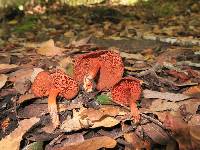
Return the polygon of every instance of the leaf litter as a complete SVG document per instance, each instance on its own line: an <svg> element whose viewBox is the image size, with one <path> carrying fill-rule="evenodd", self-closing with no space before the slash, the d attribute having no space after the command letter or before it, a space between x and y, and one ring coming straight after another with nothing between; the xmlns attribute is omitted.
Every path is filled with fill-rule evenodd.
<svg viewBox="0 0 200 150"><path fill-rule="evenodd" d="M199 73L199 47L182 47L188 43L191 45L199 43L193 43L193 39L189 38L185 41L182 39L192 34L198 39L198 31L193 30L194 23L189 20L191 31L184 31L183 26L176 26L170 25L169 21L174 21L178 24L186 22L184 16L173 16L166 19L161 18L157 25L153 24L149 27L137 20L127 21L118 19L119 23L117 27L114 25L112 16L107 15L105 18L99 18L90 14L88 17L84 9L84 17L80 18L74 11L67 12L76 18L71 20L67 17L57 17L55 14L52 20L46 16L40 17L38 23L42 28L37 30L43 30L34 35L26 31L20 35L15 34L0 48L1 56L8 58L3 61L0 65L0 110L2 114L0 124L4 128L0 132L2 145L9 149L21 149L38 143L44 141L43 148L48 149L89 149L93 150L102 148L125 149L143 148L150 149L150 147L158 146L162 149L178 145L180 149L199 149L200 135L198 131L199 125ZM101 50L113 49L113 46L118 46L120 42L124 48L117 48L123 58L125 69L124 76L130 75L138 78L141 80L143 92L137 105L139 109L141 117L139 124L135 124L131 118L130 110L127 106L119 105L113 102L108 91L110 90L85 96L83 89L73 100L67 101L59 95L57 99L58 105L58 112L61 123L57 129L54 129L51 123L48 108L47 99L37 97L32 94L31 86L38 73L42 71L51 71L55 69L60 69L73 78L73 59L75 55L97 50ZM167 36L177 36L172 41L178 45L166 45L163 43L159 44L142 40L134 40L130 39L132 36L136 37L156 39L168 43L170 38ZM13 131L8 127L12 126L12 118L7 117L13 112L20 122L18 127ZM142 11L133 11L142 18L149 16ZM95 40L91 43L92 36L101 38L100 42L96 45ZM85 16L92 19L86 24L81 19L85 19ZM55 28L52 24L49 30L49 23L43 20L48 20L55 23ZM129 38L130 43L126 44L125 36ZM23 120L26 124L23 130L21 127ZM91 10L95 15L102 12ZM76 37L78 33L86 38ZM19 37L29 35L27 43L26 38ZM64 38L70 38L68 44ZM70 22L79 19L78 23ZM196 16L192 9L191 15ZM34 118L40 116L40 121ZM20 134L14 132L19 130ZM38 126L33 126L36 122ZM33 131L28 129L33 127ZM44 30L47 37L44 36ZM108 44L104 41L109 41Z"/></svg>

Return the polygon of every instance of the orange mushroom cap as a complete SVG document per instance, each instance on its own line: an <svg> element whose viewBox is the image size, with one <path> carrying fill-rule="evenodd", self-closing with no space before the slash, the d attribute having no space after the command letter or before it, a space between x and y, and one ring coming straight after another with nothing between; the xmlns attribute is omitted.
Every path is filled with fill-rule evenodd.
<svg viewBox="0 0 200 150"><path fill-rule="evenodd" d="M103 50L99 51L91 52L89 53L80 55L76 57L75 56L74 71L74 79L80 83L78 84L84 83L85 80L88 84L83 87L86 88L91 86L91 82L87 81L93 79L94 81L95 77L97 80L97 84L96 89L99 90L103 90L108 89L115 85L122 77L124 70L124 68L122 60L119 54L112 51ZM98 71L100 73L97 79L96 75L97 76Z"/></svg>
<svg viewBox="0 0 200 150"><path fill-rule="evenodd" d="M123 75L124 69L124 67L123 62L121 57L118 53L111 51L105 51L107 52L102 55L101 56L101 65L99 78L97 84L96 89L100 91L103 90L109 89L113 87L114 85L120 81Z"/></svg>
<svg viewBox="0 0 200 150"><path fill-rule="evenodd" d="M52 85L52 79L49 73L45 71L43 71L39 73L38 74L35 79L32 85L32 91L34 95L39 97L48 96L49 94L50 89Z"/></svg>
<svg viewBox="0 0 200 150"><path fill-rule="evenodd" d="M62 70L56 70L55 72L51 74L52 80L54 87L60 91L59 94L61 96L65 97L67 99L71 99L75 97L78 93L79 92L79 88L77 82L73 79L65 74Z"/></svg>
<svg viewBox="0 0 200 150"><path fill-rule="evenodd" d="M84 76L89 74L90 73L94 74L95 76L98 71L100 67L100 62L99 57L106 52L102 51L94 51L96 52L91 52L84 54L79 55L74 58L75 63L74 64L74 79L80 84L82 84L84 80Z"/></svg>
<svg viewBox="0 0 200 150"><path fill-rule="evenodd" d="M135 102L138 100L139 100L141 93L141 89L140 80L137 79L133 77L126 77L122 79L112 88L111 92L112 98L112 100L115 102L122 105L129 105L131 109L131 112L135 121L138 122L140 118L138 109Z"/></svg>

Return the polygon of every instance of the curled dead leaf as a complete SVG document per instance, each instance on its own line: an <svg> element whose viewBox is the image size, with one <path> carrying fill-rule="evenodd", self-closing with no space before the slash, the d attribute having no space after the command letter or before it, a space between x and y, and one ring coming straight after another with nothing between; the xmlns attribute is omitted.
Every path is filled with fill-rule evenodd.
<svg viewBox="0 0 200 150"><path fill-rule="evenodd" d="M4 86L8 78L6 75L2 74L0 74L0 89Z"/></svg>
<svg viewBox="0 0 200 150"><path fill-rule="evenodd" d="M52 57L56 55L62 55L62 51L64 51L64 49L60 48L55 46L54 42L51 38L50 40L45 42L40 45L40 46L36 51L38 54Z"/></svg>
<svg viewBox="0 0 200 150"><path fill-rule="evenodd" d="M19 150L20 146L20 143L22 139L22 137L33 125L39 121L39 118L37 118L33 117L35 118L26 119L20 122L19 121L19 125L17 129L16 129L10 134L0 141L0 149L3 150Z"/></svg>
<svg viewBox="0 0 200 150"><path fill-rule="evenodd" d="M13 64L0 64L0 74L3 73L8 73L8 72L16 70L18 67L17 65Z"/></svg>
<svg viewBox="0 0 200 150"><path fill-rule="evenodd" d="M191 97L183 94L178 94L166 92L161 92L149 90L145 89L147 90L143 90L143 93L145 98L156 98L163 99L175 102L184 100L189 98Z"/></svg>
<svg viewBox="0 0 200 150"><path fill-rule="evenodd" d="M113 148L115 147L117 142L113 139L109 137L105 136L100 136L102 137L94 137L90 139L85 140L82 142L75 143L66 145L62 147L57 149L58 150L96 150L102 148Z"/></svg>

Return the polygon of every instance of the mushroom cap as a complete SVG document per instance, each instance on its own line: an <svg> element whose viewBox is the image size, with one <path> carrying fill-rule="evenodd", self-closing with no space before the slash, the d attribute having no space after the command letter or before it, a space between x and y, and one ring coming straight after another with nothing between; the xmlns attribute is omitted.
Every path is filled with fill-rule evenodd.
<svg viewBox="0 0 200 150"><path fill-rule="evenodd" d="M114 85L120 81L123 75L124 69L124 67L122 59L118 52L111 51L107 51L99 57L101 57L101 65L99 77L97 84L96 89L100 91L103 90L109 89L113 87Z"/></svg>
<svg viewBox="0 0 200 150"><path fill-rule="evenodd" d="M140 80L137 79L133 77L126 77L122 79L112 88L111 93L113 101L119 104L125 105L129 105L130 104L130 100L137 101L140 97L141 93L141 89Z"/></svg>
<svg viewBox="0 0 200 150"><path fill-rule="evenodd" d="M124 67L122 59L120 55L116 52L105 50L101 50L99 51L92 52L85 54L80 55L76 57L75 56L74 71L74 78L79 84L83 83L84 77L86 75L90 74L90 73L95 76L97 75L98 71L100 71L97 80L96 90L104 90L108 89L112 87L118 82L119 82L123 75L124 69Z"/></svg>
<svg viewBox="0 0 200 150"><path fill-rule="evenodd" d="M59 95L60 95L66 98L67 99L71 99L75 97L78 93L79 92L79 88L77 82L73 79L65 74L62 70L57 69L55 72L51 73L51 77L52 79L53 85L56 89L60 90Z"/></svg>
<svg viewBox="0 0 200 150"><path fill-rule="evenodd" d="M49 94L50 89L52 86L52 79L50 75L51 74L45 71L43 71L39 73L38 74L35 79L32 85L32 91L34 95L39 97L48 96Z"/></svg>
<svg viewBox="0 0 200 150"><path fill-rule="evenodd" d="M99 58L103 53L104 55L105 51L96 51L94 52L90 52L85 54L81 54L75 57L74 60L74 79L80 84L82 84L84 79L84 76L90 74L88 73L93 73L91 74L96 75L99 69L100 62Z"/></svg>

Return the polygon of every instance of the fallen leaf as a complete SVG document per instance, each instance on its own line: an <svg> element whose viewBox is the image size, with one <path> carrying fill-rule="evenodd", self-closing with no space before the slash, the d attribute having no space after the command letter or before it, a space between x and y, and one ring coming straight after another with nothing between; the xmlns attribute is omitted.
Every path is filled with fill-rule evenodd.
<svg viewBox="0 0 200 150"><path fill-rule="evenodd" d="M18 113L18 117L22 118L26 118L39 117L43 115L44 114L48 113L48 108L47 104L33 104L35 103L28 105L24 107L20 107L18 111L17 111Z"/></svg>
<svg viewBox="0 0 200 150"><path fill-rule="evenodd" d="M19 150L20 148L20 143L22 139L22 137L33 125L39 121L39 118L37 118L33 117L35 118L25 119L19 122L19 124L18 128L17 128L10 134L0 141L0 149L5 150Z"/></svg>
<svg viewBox="0 0 200 150"><path fill-rule="evenodd" d="M143 91L143 94L145 98L157 98L171 101L175 102L184 100L189 98L191 97L183 94L178 94L166 92L162 92L147 90L147 89Z"/></svg>
<svg viewBox="0 0 200 150"><path fill-rule="evenodd" d="M114 117L118 115L120 113L120 109L119 111L118 107L113 107L107 106L109 107L104 106L106 107L103 107L97 110L92 108L87 109L82 112L81 115L84 119L86 116L89 120L94 121L100 120L102 117L109 116L114 116Z"/></svg>
<svg viewBox="0 0 200 150"><path fill-rule="evenodd" d="M75 36L75 33L72 31L68 31L64 33L64 36L68 38L71 38Z"/></svg>
<svg viewBox="0 0 200 150"><path fill-rule="evenodd" d="M0 74L3 73L8 73L8 72L16 70L18 67L17 65L13 64L0 64Z"/></svg>
<svg viewBox="0 0 200 150"><path fill-rule="evenodd" d="M127 114L126 112L118 110L118 108L112 107L104 107L98 110L92 109L87 109L82 107L80 110L81 111L77 111L73 110L73 118L70 118L66 120L62 123L61 128L62 129L66 132L76 131L81 129L84 128L89 128L106 127L111 127L116 125L120 123L120 121L110 116L123 115Z"/></svg>
<svg viewBox="0 0 200 150"><path fill-rule="evenodd" d="M30 100L34 98L36 98L36 96L34 94L30 93L29 94L21 95L17 101L18 104L20 104L26 101Z"/></svg>
<svg viewBox="0 0 200 150"><path fill-rule="evenodd" d="M193 86L189 88L185 91L182 93L184 94L192 96L200 96L200 85L196 86Z"/></svg>
<svg viewBox="0 0 200 150"><path fill-rule="evenodd" d="M4 86L8 78L6 75L2 74L0 74L0 89Z"/></svg>
<svg viewBox="0 0 200 150"><path fill-rule="evenodd" d="M52 57L58 55L62 55L62 51L64 51L64 49L60 48L55 46L54 42L51 38L51 40L45 42L40 45L40 46L36 51L38 54Z"/></svg>
<svg viewBox="0 0 200 150"><path fill-rule="evenodd" d="M9 76L9 81L14 82L26 79L26 80L30 80L31 78L31 74L32 76L33 69L22 69L18 70L14 72L12 72Z"/></svg>
<svg viewBox="0 0 200 150"><path fill-rule="evenodd" d="M120 123L120 121L112 117L106 117L102 119L97 121L93 122L94 123L90 128L105 127L112 127Z"/></svg>
<svg viewBox="0 0 200 150"><path fill-rule="evenodd" d="M33 84L35 77L36 79L37 74L45 70L42 69L40 68L34 68L31 76L31 79L30 79Z"/></svg>
<svg viewBox="0 0 200 150"><path fill-rule="evenodd" d="M166 145L170 139L170 138L165 130L163 129L159 126L153 123L148 123L144 125L140 125L142 126L142 129L146 135L152 139L155 143L158 143L162 145Z"/></svg>
<svg viewBox="0 0 200 150"><path fill-rule="evenodd" d="M79 47L85 45L87 45L91 38L91 36L87 37L77 41L73 41L68 45L74 45L75 47Z"/></svg>
<svg viewBox="0 0 200 150"><path fill-rule="evenodd" d="M200 64L198 63L194 63L190 61L181 61L176 64L178 65L184 65L194 67L200 68Z"/></svg>
<svg viewBox="0 0 200 150"><path fill-rule="evenodd" d="M19 92L20 94L24 94L30 89L31 85L31 81L29 80L24 79L17 81L14 83L14 87L18 93Z"/></svg>
<svg viewBox="0 0 200 150"><path fill-rule="evenodd" d="M184 82L188 80L189 80L189 76L184 72L177 71L177 70L172 69L170 70L166 70L166 74L167 73L172 76L173 76L178 79L182 82Z"/></svg>
<svg viewBox="0 0 200 150"><path fill-rule="evenodd" d="M117 142L113 139L109 137L105 136L100 136L102 137L94 137L90 139L88 139L82 142L79 142L71 144L65 145L61 147L56 149L57 150L95 150L103 148L114 148L116 146Z"/></svg>
<svg viewBox="0 0 200 150"><path fill-rule="evenodd" d="M180 105L176 104L178 103L166 101L159 99L155 99L157 100L152 101L152 103L148 110L152 111L153 112L159 111L174 110L174 111L178 109Z"/></svg>
<svg viewBox="0 0 200 150"><path fill-rule="evenodd" d="M92 122L85 118L86 119L82 119L80 114L86 109L82 107L79 111L77 111L73 110L73 118L68 118L61 124L60 128L66 132L76 131L81 129L83 128L87 128L92 125Z"/></svg>
<svg viewBox="0 0 200 150"><path fill-rule="evenodd" d="M166 128L171 130L173 134L174 139L175 138L179 145L179 149L187 150L192 148L191 139L189 131L189 127L187 123L185 122L181 116L176 114L171 113L167 113L169 114L166 114L165 118L164 123L163 123Z"/></svg>
<svg viewBox="0 0 200 150"><path fill-rule="evenodd" d="M28 144L25 148L24 146L23 150L43 150L43 144L45 143L41 142L37 141L39 142L34 142L30 144Z"/></svg>
<svg viewBox="0 0 200 150"><path fill-rule="evenodd" d="M132 54L124 52L120 52L120 56L127 59L131 59L140 60L144 60L145 59L144 56L139 53L137 54Z"/></svg>
<svg viewBox="0 0 200 150"><path fill-rule="evenodd" d="M112 100L111 97L106 94L100 94L102 95L98 95L97 98L97 102L103 105L110 104L112 104Z"/></svg>
<svg viewBox="0 0 200 150"><path fill-rule="evenodd" d="M129 132L131 133L124 133L124 137L127 142L131 144L134 148L135 149L148 149L146 150L150 149L150 143L139 138L134 132ZM128 147L127 146L125 150L132 150L132 149Z"/></svg>
<svg viewBox="0 0 200 150"><path fill-rule="evenodd" d="M199 105L200 105L200 101L197 99L191 99L183 101L177 102L171 102L159 99L156 99L152 101L151 105L147 109L145 108L141 108L140 111L143 112L158 112L170 110L175 111L177 111L181 105L185 105L187 110L187 112L189 112L193 114L195 114Z"/></svg>
<svg viewBox="0 0 200 150"><path fill-rule="evenodd" d="M200 129L199 131L200 125L200 116L199 114L195 114L197 115L192 116L192 118L189 123L190 129L190 134L193 148L195 149L199 149L200 147Z"/></svg>

